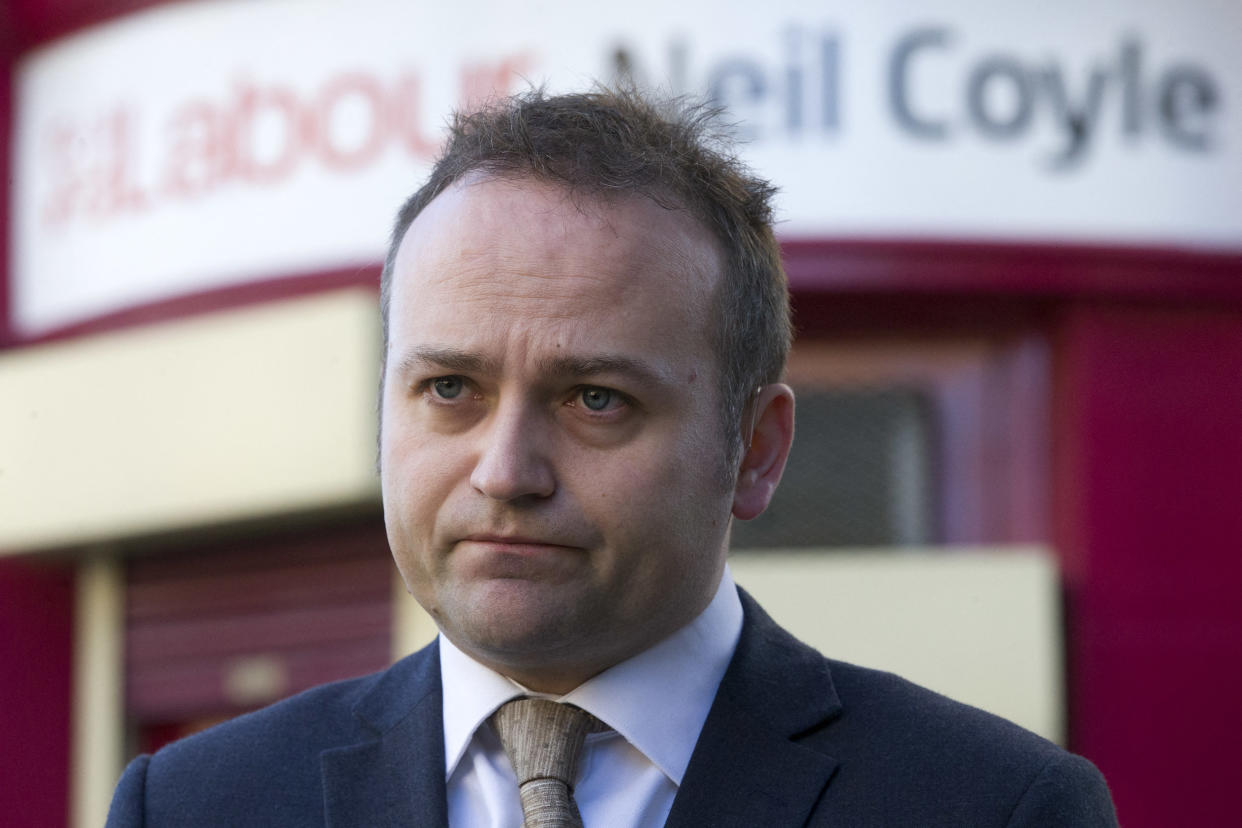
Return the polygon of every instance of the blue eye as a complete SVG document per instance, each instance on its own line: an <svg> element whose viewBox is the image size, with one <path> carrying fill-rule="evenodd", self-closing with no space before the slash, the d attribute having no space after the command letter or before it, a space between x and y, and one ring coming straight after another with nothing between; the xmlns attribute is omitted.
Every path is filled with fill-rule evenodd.
<svg viewBox="0 0 1242 828"><path fill-rule="evenodd" d="M589 387L582 390L580 395L583 405L587 408L594 411L601 411L607 408L613 397L613 392L608 389L595 387Z"/></svg>
<svg viewBox="0 0 1242 828"><path fill-rule="evenodd" d="M460 395L464 387L461 377L454 376L438 377L432 381L431 385L437 396L446 399L453 399Z"/></svg>

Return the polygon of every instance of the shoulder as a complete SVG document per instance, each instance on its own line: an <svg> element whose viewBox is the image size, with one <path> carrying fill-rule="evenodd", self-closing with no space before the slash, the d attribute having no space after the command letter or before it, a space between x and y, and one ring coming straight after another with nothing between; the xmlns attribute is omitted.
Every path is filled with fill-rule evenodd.
<svg viewBox="0 0 1242 828"><path fill-rule="evenodd" d="M993 762L1007 756L1006 764L1039 765L1062 750L1051 742L1003 718L954 700L893 674L828 659L829 671L834 689L841 701L841 713L834 725L839 739L851 745L851 751L861 754L869 750L883 751L891 761L936 760L949 768Z"/></svg>
<svg viewBox="0 0 1242 828"><path fill-rule="evenodd" d="M153 756L152 772L172 771L188 761L201 768L202 761L216 755L229 755L234 757L228 766L234 768L248 762L263 762L283 756L299 756L360 737L360 724L352 712L383 674L377 674L336 682L313 688L254 712L242 715L166 746Z"/></svg>
<svg viewBox="0 0 1242 828"><path fill-rule="evenodd" d="M1102 775L1089 761L1005 719L948 698L892 674L828 660L832 683L841 703L841 715L822 732L822 746L840 762L834 785L838 798L869 799L874 812L885 812L898 824L1059 825L1104 826L1115 825L1111 799Z"/></svg>
<svg viewBox="0 0 1242 828"><path fill-rule="evenodd" d="M377 739L384 724L367 715L367 708L401 708L401 693L417 693L428 680L427 662L437 660L425 650L382 672L316 687L260 710L236 718L166 746L153 755L139 757L132 762L117 788L108 825L179 824L206 817L231 824L314 824L322 819L321 755L325 750Z"/></svg>
<svg viewBox="0 0 1242 828"><path fill-rule="evenodd" d="M316 824L320 821L319 754L330 747L359 740L363 735L351 710L375 683L376 675L318 687L253 713L246 714L166 746L152 756L139 757L128 767L114 796L108 826L192 824L204 820L221 824Z"/></svg>
<svg viewBox="0 0 1242 828"><path fill-rule="evenodd" d="M832 758L836 768L815 813L814 824L916 825L1058 825L1107 826L1116 824L1108 789L1098 770L1088 761L1007 720L949 698L893 674L825 658L778 626L750 597L742 593L747 621L735 660L739 673L729 685L755 715L772 719L771 697L783 698L785 705L804 709L800 717L782 714L782 718L800 724L792 740Z"/></svg>

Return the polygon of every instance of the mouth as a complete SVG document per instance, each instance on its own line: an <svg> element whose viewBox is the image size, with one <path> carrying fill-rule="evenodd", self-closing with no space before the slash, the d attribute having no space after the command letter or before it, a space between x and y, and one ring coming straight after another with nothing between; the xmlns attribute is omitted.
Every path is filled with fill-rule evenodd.
<svg viewBox="0 0 1242 828"><path fill-rule="evenodd" d="M575 550L579 547L532 536L483 533L467 535L462 541L469 543L517 552L527 549L533 551L561 549L562 550Z"/></svg>
<svg viewBox="0 0 1242 828"><path fill-rule="evenodd" d="M547 538L534 535L475 533L459 539L454 553L467 576L472 579L533 581L557 583L571 576L584 562L582 547L555 542Z"/></svg>

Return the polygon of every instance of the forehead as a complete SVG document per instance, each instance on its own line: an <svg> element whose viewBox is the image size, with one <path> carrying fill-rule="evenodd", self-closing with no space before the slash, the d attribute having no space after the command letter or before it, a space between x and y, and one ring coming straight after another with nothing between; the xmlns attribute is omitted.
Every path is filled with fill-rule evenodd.
<svg viewBox="0 0 1242 828"><path fill-rule="evenodd" d="M460 181L435 198L412 223L400 245L393 267L389 324L395 338L429 325L437 309L460 311L466 307L502 314L511 321L540 317L590 318L628 316L631 325L657 327L658 322L706 333L723 264L718 242L701 222L684 211L667 209L644 197L635 195L577 197L559 185L528 179L507 179L473 176Z"/></svg>

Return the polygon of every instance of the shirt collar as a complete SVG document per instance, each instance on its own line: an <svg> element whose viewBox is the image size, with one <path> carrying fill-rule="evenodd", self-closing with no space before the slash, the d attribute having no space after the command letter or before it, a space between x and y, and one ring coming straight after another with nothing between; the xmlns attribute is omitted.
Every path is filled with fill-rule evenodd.
<svg viewBox="0 0 1242 828"><path fill-rule="evenodd" d="M743 611L727 565L713 600L699 616L663 641L590 679L560 699L588 711L618 732L679 786L741 632ZM530 693L515 682L472 660L441 634L440 645L446 766L446 778L451 776L479 726L505 701Z"/></svg>

